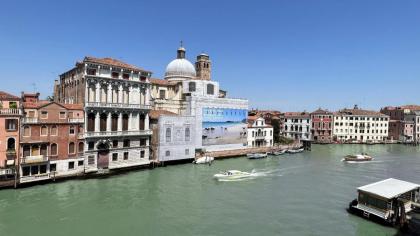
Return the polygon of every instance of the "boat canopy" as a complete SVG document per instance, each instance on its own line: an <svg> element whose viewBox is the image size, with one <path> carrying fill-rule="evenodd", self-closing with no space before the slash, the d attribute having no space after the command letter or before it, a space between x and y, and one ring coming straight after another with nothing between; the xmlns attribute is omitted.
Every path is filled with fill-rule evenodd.
<svg viewBox="0 0 420 236"><path fill-rule="evenodd" d="M410 191L412 191L420 188L420 185L392 178L389 178L384 180L363 186L359 187L357 191L362 191L368 193L376 195L380 197L388 199L392 199Z"/></svg>

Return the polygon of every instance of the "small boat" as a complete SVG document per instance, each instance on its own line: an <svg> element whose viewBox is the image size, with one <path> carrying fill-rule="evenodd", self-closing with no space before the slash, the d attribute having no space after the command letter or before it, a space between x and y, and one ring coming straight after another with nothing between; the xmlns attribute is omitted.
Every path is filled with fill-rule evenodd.
<svg viewBox="0 0 420 236"><path fill-rule="evenodd" d="M373 158L372 157L364 153L360 154L354 155L348 155L344 157L344 160L347 161L357 161L355 162L371 161Z"/></svg>
<svg viewBox="0 0 420 236"><path fill-rule="evenodd" d="M282 150L278 151L273 151L271 154L275 156L281 155L287 152L285 151L287 150Z"/></svg>
<svg viewBox="0 0 420 236"><path fill-rule="evenodd" d="M299 148L301 149L291 149L287 150L287 153L291 153L291 154L303 152L304 150L304 148Z"/></svg>
<svg viewBox="0 0 420 236"><path fill-rule="evenodd" d="M222 172L214 175L214 179L215 178L219 180L230 180L243 178L250 177L251 175L251 173L239 171L237 170L230 170Z"/></svg>
<svg viewBox="0 0 420 236"><path fill-rule="evenodd" d="M206 164L210 163L214 161L214 157L208 156L202 156L204 157L200 157L193 161L194 164Z"/></svg>
<svg viewBox="0 0 420 236"><path fill-rule="evenodd" d="M251 154L247 154L248 159L259 159L267 157L267 153L249 153Z"/></svg>

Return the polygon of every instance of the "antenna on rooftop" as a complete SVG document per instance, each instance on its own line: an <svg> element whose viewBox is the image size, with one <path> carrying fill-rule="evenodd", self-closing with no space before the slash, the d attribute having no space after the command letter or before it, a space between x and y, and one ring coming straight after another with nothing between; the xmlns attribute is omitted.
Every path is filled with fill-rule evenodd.
<svg viewBox="0 0 420 236"><path fill-rule="evenodd" d="M31 84L33 88L33 92L36 93L37 91L36 87L36 83L33 83Z"/></svg>

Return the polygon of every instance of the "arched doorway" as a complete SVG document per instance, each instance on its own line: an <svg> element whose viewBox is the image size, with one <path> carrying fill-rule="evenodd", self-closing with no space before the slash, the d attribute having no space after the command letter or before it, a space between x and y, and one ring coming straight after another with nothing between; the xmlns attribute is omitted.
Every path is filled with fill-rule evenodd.
<svg viewBox="0 0 420 236"><path fill-rule="evenodd" d="M97 166L98 169L108 169L109 163L109 144L105 142L100 142L97 147L98 151Z"/></svg>

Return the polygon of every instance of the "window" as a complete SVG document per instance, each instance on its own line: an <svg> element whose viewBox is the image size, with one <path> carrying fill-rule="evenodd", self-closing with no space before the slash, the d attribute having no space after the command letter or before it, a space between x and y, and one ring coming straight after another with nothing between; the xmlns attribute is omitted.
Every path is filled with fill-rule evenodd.
<svg viewBox="0 0 420 236"><path fill-rule="evenodd" d="M48 117L48 112L46 111L41 111L41 119L47 119Z"/></svg>
<svg viewBox="0 0 420 236"><path fill-rule="evenodd" d="M189 149L185 149L185 155L189 155Z"/></svg>
<svg viewBox="0 0 420 236"><path fill-rule="evenodd" d="M140 81L144 81L142 82L146 81L147 77L145 76L140 76Z"/></svg>
<svg viewBox="0 0 420 236"><path fill-rule="evenodd" d="M188 127L186 128L185 129L185 141L190 141L190 128Z"/></svg>
<svg viewBox="0 0 420 236"><path fill-rule="evenodd" d="M170 151L169 150L165 152L165 156L169 157L170 155Z"/></svg>
<svg viewBox="0 0 420 236"><path fill-rule="evenodd" d="M68 163L68 169L74 169L74 162L72 161Z"/></svg>
<svg viewBox="0 0 420 236"><path fill-rule="evenodd" d="M189 92L195 92L196 90L196 83L194 82L189 82L188 86L189 88Z"/></svg>
<svg viewBox="0 0 420 236"><path fill-rule="evenodd" d="M51 144L50 150L50 154L53 155L57 155L57 144L53 143L54 144Z"/></svg>
<svg viewBox="0 0 420 236"><path fill-rule="evenodd" d="M130 140L126 139L123 141L123 147L130 147Z"/></svg>
<svg viewBox="0 0 420 236"><path fill-rule="evenodd" d="M36 166L31 166L31 175L38 175L39 173L39 166L35 165Z"/></svg>
<svg viewBox="0 0 420 236"><path fill-rule="evenodd" d="M95 164L95 156L88 156L88 165L92 165Z"/></svg>
<svg viewBox="0 0 420 236"><path fill-rule="evenodd" d="M84 143L83 142L79 142L78 147L78 152L81 153L84 151Z"/></svg>
<svg viewBox="0 0 420 236"><path fill-rule="evenodd" d="M140 146L146 146L146 139L140 139Z"/></svg>
<svg viewBox="0 0 420 236"><path fill-rule="evenodd" d="M74 154L75 152L75 146L74 142L70 142L69 145L69 154Z"/></svg>
<svg viewBox="0 0 420 236"><path fill-rule="evenodd" d="M46 155L48 155L47 152L47 144L41 144L40 149L40 155L48 156Z"/></svg>
<svg viewBox="0 0 420 236"><path fill-rule="evenodd" d="M212 84L207 84L207 94L209 95L213 95L214 93L214 85Z"/></svg>
<svg viewBox="0 0 420 236"><path fill-rule="evenodd" d="M166 91L164 90L159 90L159 98L161 99L165 99L166 97Z"/></svg>
<svg viewBox="0 0 420 236"><path fill-rule="evenodd" d="M166 142L171 142L171 129L170 128L166 128L166 136L165 134L166 138Z"/></svg>
<svg viewBox="0 0 420 236"><path fill-rule="evenodd" d="M144 158L145 156L145 152L143 149L140 153L140 158Z"/></svg>
<svg viewBox="0 0 420 236"><path fill-rule="evenodd" d="M54 126L51 126L51 130L50 135L54 135L54 136L58 135L58 130L56 125L52 125Z"/></svg>
<svg viewBox="0 0 420 236"><path fill-rule="evenodd" d="M96 69L89 68L88 70L87 68L87 74L90 75L96 75Z"/></svg>
<svg viewBox="0 0 420 236"><path fill-rule="evenodd" d="M84 161L83 160L79 160L78 162L78 166L83 166L84 165Z"/></svg>
<svg viewBox="0 0 420 236"><path fill-rule="evenodd" d="M117 72L112 72L111 76L113 77L111 78L117 79L119 77L119 73Z"/></svg>
<svg viewBox="0 0 420 236"><path fill-rule="evenodd" d="M130 76L129 74L125 73L124 73L122 77L124 77L122 78L128 80Z"/></svg>
<svg viewBox="0 0 420 236"><path fill-rule="evenodd" d="M123 131L127 131L128 129L128 122L129 118L128 114L123 114L122 119L123 117L122 121L123 125L122 123L122 129Z"/></svg>
<svg viewBox="0 0 420 236"><path fill-rule="evenodd" d="M9 102L9 108L12 109L17 109L17 103L15 102Z"/></svg>
<svg viewBox="0 0 420 236"><path fill-rule="evenodd" d="M48 132L47 133L48 130L47 125L46 127L45 125L41 127L41 136L47 136Z"/></svg>
<svg viewBox="0 0 420 236"><path fill-rule="evenodd" d="M113 148L118 148L118 142L119 144L118 140L113 140L112 144Z"/></svg>
<svg viewBox="0 0 420 236"><path fill-rule="evenodd" d="M65 119L66 117L66 113L64 112L60 112L59 115L60 120L61 119Z"/></svg>
<svg viewBox="0 0 420 236"><path fill-rule="evenodd" d="M94 150L94 142L89 142L88 145L88 150Z"/></svg>
<svg viewBox="0 0 420 236"><path fill-rule="evenodd" d="M30 167L28 166L24 166L26 167L22 167L22 175L25 176L29 176L30 174Z"/></svg>
<svg viewBox="0 0 420 236"><path fill-rule="evenodd" d="M52 172L56 171L56 164L54 163L55 164L50 164L50 172Z"/></svg>
<svg viewBox="0 0 420 236"><path fill-rule="evenodd" d="M5 122L5 124L7 131L16 131L17 129L17 121L18 123L17 119L6 119Z"/></svg>
<svg viewBox="0 0 420 236"><path fill-rule="evenodd" d="M9 138L7 141L7 150L13 150L17 149L15 147L15 143L16 143L14 138Z"/></svg>
<svg viewBox="0 0 420 236"><path fill-rule="evenodd" d="M100 131L106 131L107 129L107 114L103 113L101 114L100 115Z"/></svg>
<svg viewBox="0 0 420 236"><path fill-rule="evenodd" d="M87 131L92 132L95 130L95 114L93 113L89 113L88 116L88 118Z"/></svg>
<svg viewBox="0 0 420 236"><path fill-rule="evenodd" d="M24 126L23 129L23 136L27 137L30 136L30 127L28 126Z"/></svg>
<svg viewBox="0 0 420 236"><path fill-rule="evenodd" d="M145 116L146 115L142 114L140 116L139 122L139 126L140 130L144 130L145 128Z"/></svg>
<svg viewBox="0 0 420 236"><path fill-rule="evenodd" d="M75 129L73 125L72 124L69 128L69 134L75 134Z"/></svg>
<svg viewBox="0 0 420 236"><path fill-rule="evenodd" d="M118 153L113 153L112 156L112 161L117 161L118 159Z"/></svg>
<svg viewBox="0 0 420 236"><path fill-rule="evenodd" d="M117 131L118 129L118 114L115 114L115 113L111 115L111 131Z"/></svg>
<svg viewBox="0 0 420 236"><path fill-rule="evenodd" d="M128 152L124 152L124 160L128 160L129 154Z"/></svg>

